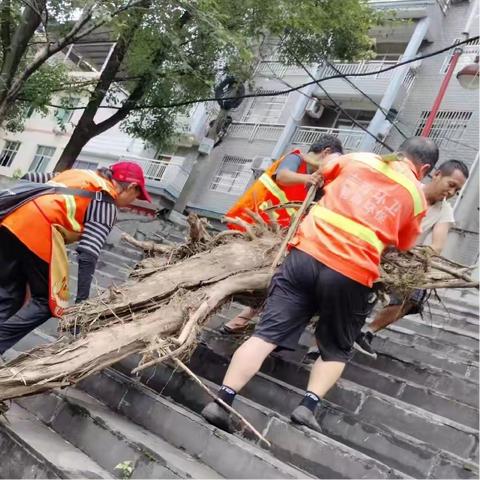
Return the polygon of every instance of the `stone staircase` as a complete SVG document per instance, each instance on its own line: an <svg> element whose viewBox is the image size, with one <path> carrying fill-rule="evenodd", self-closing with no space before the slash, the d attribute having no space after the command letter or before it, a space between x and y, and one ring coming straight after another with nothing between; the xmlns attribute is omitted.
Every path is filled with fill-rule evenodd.
<svg viewBox="0 0 480 480"><path fill-rule="evenodd" d="M445 294L442 298L448 313L440 302L433 300L424 320L411 315L378 336L374 345L379 354L376 361L357 353L338 383L328 395L318 415L324 434L293 426L287 418L302 396L309 370L302 360L313 339L307 330L296 353L270 355L260 372L237 398L235 406L272 444L267 450L247 431L240 429L232 436L204 422L199 413L209 399L206 393L186 375L167 364L144 370L138 377L130 374L138 359L133 356L106 370L81 382L78 386L19 400L12 404L0 428L0 478L126 478L131 476L125 465L132 467L132 478L478 478L478 294L466 291ZM215 390L220 383L239 339L221 335L217 328L239 311L240 305L231 304L210 321L190 362L190 368ZM138 252L126 246L111 245L102 254L96 276L98 288L120 283L140 257ZM10 355L50 340L55 334L56 322L51 320L20 342ZM178 241L182 233L172 228L166 240Z"/></svg>

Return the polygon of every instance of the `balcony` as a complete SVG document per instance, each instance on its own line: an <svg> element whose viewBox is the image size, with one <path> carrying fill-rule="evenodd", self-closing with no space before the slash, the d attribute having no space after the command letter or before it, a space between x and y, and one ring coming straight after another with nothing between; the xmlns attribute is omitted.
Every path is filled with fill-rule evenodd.
<svg viewBox="0 0 480 480"><path fill-rule="evenodd" d="M345 151L357 151L361 141L365 133L360 130L341 129L322 127L297 127L291 142L292 147L306 147L318 141L322 135L327 134L333 135L337 137L342 141Z"/></svg>
<svg viewBox="0 0 480 480"><path fill-rule="evenodd" d="M104 160L99 162L99 166L107 166L117 161L131 161L136 163L142 167L146 181L147 190L151 193L159 195L165 195L172 200L178 197L187 179L190 172L184 165L185 157L179 157L163 155L158 159L147 158L131 155L121 157L116 160Z"/></svg>
<svg viewBox="0 0 480 480"><path fill-rule="evenodd" d="M325 65L320 72L320 78L328 77L341 74L345 75L360 74L374 74L363 77L349 77L350 81L376 101L380 102L395 71L391 70L377 74L372 73L398 64L399 55L381 55L372 60L367 60L354 63L335 63L333 67ZM282 80L292 85L297 85L308 82L310 78L302 67L285 65L278 61L263 61L257 66L256 76L265 78ZM341 78L322 81L322 85L328 93L337 100L343 100L362 101L368 103L369 109L373 105L357 90L345 80ZM414 71L411 67L404 83L400 97L406 96L414 78ZM326 98L325 93L318 87L313 94L319 98ZM317 71L317 66L308 66L308 70L312 73Z"/></svg>
<svg viewBox="0 0 480 480"><path fill-rule="evenodd" d="M343 75L370 74L363 77L348 77L350 81L360 90L378 102L380 102L395 72L394 69L379 73L374 73L386 68L394 66L398 63L398 56L393 60L391 56L385 55L374 60L364 61L356 63L335 63L333 68L327 65L322 70L320 76L322 78L343 74ZM349 101L362 101L371 109L373 104L358 90L345 79L341 78L333 78L335 79L326 80L321 83L322 87L327 91L329 95L338 100ZM415 76L415 70L410 67L402 85L398 98L404 98L407 94L413 83ZM317 88L313 94L319 98L328 98L321 88Z"/></svg>
<svg viewBox="0 0 480 480"><path fill-rule="evenodd" d="M185 157L177 157L161 156L161 159L152 159L136 157L136 158L129 157L124 159L136 162L142 167L145 177L148 190L153 193L160 193L166 192L173 200L178 197L187 179L190 172L184 165Z"/></svg>
<svg viewBox="0 0 480 480"><path fill-rule="evenodd" d="M250 122L233 122L228 130L228 138L245 139L251 143L255 141L276 142L280 136L284 128L284 125L278 124L266 124Z"/></svg>
<svg viewBox="0 0 480 480"><path fill-rule="evenodd" d="M342 142L345 153L358 151L363 137L367 134L363 131L358 129L343 129L323 127L305 127L299 126L296 130L293 136L291 144L291 148L308 147L319 140L322 135L327 134L333 135L339 138ZM373 151L376 153L380 153L384 149L382 145L377 143Z"/></svg>

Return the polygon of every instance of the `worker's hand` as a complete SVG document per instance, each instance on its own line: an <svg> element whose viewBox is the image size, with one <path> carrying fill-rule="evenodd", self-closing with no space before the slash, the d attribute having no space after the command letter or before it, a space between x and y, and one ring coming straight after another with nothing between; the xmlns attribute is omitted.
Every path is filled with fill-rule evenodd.
<svg viewBox="0 0 480 480"><path fill-rule="evenodd" d="M320 170L318 170L307 176L308 177L306 183L307 186L313 186L311 185L317 186L317 187L322 185L323 181L323 176Z"/></svg>

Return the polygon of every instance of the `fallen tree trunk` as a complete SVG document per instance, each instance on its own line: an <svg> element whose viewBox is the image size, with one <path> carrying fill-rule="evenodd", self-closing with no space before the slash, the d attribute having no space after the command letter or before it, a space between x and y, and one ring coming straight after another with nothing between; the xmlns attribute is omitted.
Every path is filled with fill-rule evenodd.
<svg viewBox="0 0 480 480"><path fill-rule="evenodd" d="M204 222L192 216L190 220L191 236L185 245L156 247L152 242L145 243L126 237L129 241L144 249L151 255L160 254L142 261L135 274L125 285L107 290L98 297L71 308L61 324L63 331L78 326L83 334L69 343L61 339L54 343L33 349L0 368L0 401L37 393L58 387L70 385L134 353L141 353L141 360L134 372L173 357L186 359L193 349L201 326L218 308L236 296L246 303L258 304L264 299L271 276L271 264L282 241L282 235L268 228L265 223L256 223L248 227L247 232L223 232L213 237L206 231ZM432 254L426 249L415 249L405 254L394 252L386 253L382 266L383 289L387 292L394 288L406 294L413 288L436 285L452 287L479 285L470 279L466 267L460 266Z"/></svg>

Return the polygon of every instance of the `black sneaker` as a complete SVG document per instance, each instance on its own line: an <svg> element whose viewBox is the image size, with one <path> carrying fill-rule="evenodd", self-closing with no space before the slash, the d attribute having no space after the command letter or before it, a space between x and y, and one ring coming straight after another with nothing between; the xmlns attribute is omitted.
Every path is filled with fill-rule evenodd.
<svg viewBox="0 0 480 480"><path fill-rule="evenodd" d="M305 426L317 432L322 433L321 427L317 421L312 411L303 405L300 405L295 408L291 414L291 419L294 424Z"/></svg>
<svg viewBox="0 0 480 480"><path fill-rule="evenodd" d="M229 413L223 408L215 402L211 402L206 405L206 407L202 410L201 414L209 423L229 433L233 433L233 428L230 419Z"/></svg>
<svg viewBox="0 0 480 480"><path fill-rule="evenodd" d="M377 358L377 354L371 345L374 335L372 332L368 331L364 333L361 333L354 344L354 348L360 352L366 355L376 359Z"/></svg>

